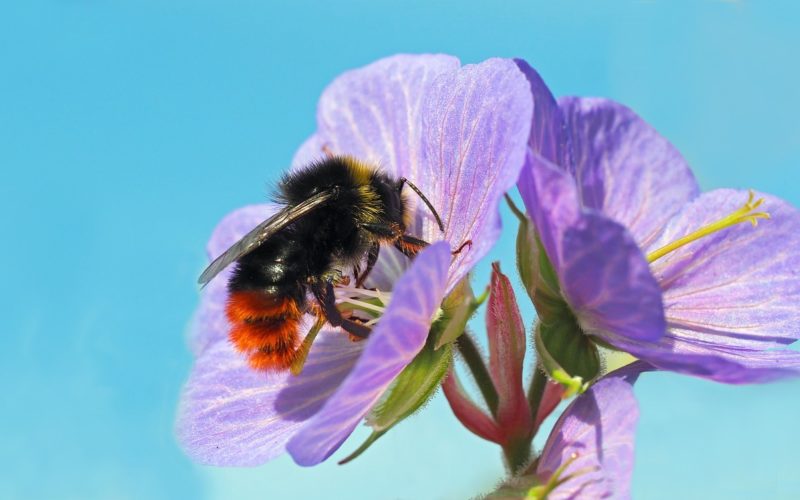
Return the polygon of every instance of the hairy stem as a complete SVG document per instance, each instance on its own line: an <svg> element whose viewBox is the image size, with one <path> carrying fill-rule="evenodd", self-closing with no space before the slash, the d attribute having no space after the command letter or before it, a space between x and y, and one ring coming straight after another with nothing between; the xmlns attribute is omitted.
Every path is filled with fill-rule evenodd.
<svg viewBox="0 0 800 500"><path fill-rule="evenodd" d="M456 344L474 379L493 417L497 417L498 399L498 395L496 389L478 349L475 343L466 330L458 339Z"/></svg>
<svg viewBox="0 0 800 500"><path fill-rule="evenodd" d="M521 473L530 460L532 439L521 439L519 440L514 440L503 447L503 453L509 472L513 475Z"/></svg>
<svg viewBox="0 0 800 500"><path fill-rule="evenodd" d="M538 365L535 367L528 394L528 401L532 417L535 422L539 409L546 385L547 381L547 377L543 370ZM532 434L532 439L538 430L538 429L534 427Z"/></svg>

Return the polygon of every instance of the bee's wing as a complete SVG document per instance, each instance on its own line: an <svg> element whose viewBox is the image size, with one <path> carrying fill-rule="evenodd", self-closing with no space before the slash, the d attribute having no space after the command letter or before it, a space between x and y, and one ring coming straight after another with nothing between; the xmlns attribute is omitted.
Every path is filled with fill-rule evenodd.
<svg viewBox="0 0 800 500"><path fill-rule="evenodd" d="M291 223L305 216L336 196L336 192L334 189L321 192L296 205L284 208L268 219L258 225L214 260L204 271L198 279L198 284L205 285L227 266L253 251L265 242L270 237Z"/></svg>

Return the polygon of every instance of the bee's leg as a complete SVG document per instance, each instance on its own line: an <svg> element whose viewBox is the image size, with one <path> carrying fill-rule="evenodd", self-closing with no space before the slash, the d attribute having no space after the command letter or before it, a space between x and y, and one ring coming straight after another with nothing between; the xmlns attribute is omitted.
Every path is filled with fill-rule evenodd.
<svg viewBox="0 0 800 500"><path fill-rule="evenodd" d="M473 244L472 240L467 240L459 246L459 248L454 251L451 252L452 255L455 256L462 252L465 247L469 247L471 249Z"/></svg>
<svg viewBox="0 0 800 500"><path fill-rule="evenodd" d="M346 286L350 284L350 277L343 274L341 270L337 269L332 269L323 274L320 281L327 282L331 282L337 285L342 285Z"/></svg>
<svg viewBox="0 0 800 500"><path fill-rule="evenodd" d="M413 258L423 249L430 244L425 241L410 235L404 234L394 241L394 246L401 252L409 258Z"/></svg>
<svg viewBox="0 0 800 500"><path fill-rule="evenodd" d="M397 225L379 224L365 223L360 225L361 228L371 233L382 240L393 240L399 237L403 234L403 229Z"/></svg>
<svg viewBox="0 0 800 500"><path fill-rule="evenodd" d="M380 242L374 241L368 252L366 267L365 271L361 274L356 273L356 287L359 288L363 287L364 282L367 278L373 269L378 259L380 250Z"/></svg>
<svg viewBox="0 0 800 500"><path fill-rule="evenodd" d="M430 244L426 241L404 233L400 227L380 224L363 224L361 227L366 230L381 238L389 239L398 250L409 258L415 257L417 253Z"/></svg>
<svg viewBox="0 0 800 500"><path fill-rule="evenodd" d="M352 320L343 317L340 311L336 308L335 301L335 296L332 281L325 282L317 281L312 284L312 292L320 306L323 313L330 324L335 327L340 327L352 335L359 338L364 339L368 337L371 332L371 328Z"/></svg>

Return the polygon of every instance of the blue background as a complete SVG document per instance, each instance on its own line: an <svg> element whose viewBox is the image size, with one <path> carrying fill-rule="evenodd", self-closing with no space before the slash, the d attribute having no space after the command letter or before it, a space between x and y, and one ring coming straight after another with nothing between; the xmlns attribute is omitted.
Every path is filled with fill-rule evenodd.
<svg viewBox="0 0 800 500"><path fill-rule="evenodd" d="M352 465L301 469L286 457L256 469L218 469L195 466L177 449L172 431L176 399L192 362L184 341L187 322L197 301L196 277L204 264L204 243L219 218L237 206L260 201L303 139L313 130L316 99L325 85L340 72L397 52L447 52L473 63L492 56L522 56L538 68L556 94L609 96L633 107L684 152L705 189L726 186L767 190L799 205L800 113L799 11L793 2L631 1L368 1L336 2L240 0L0 0L0 260L2 267L0 330L0 498L461 498L489 489L502 472L499 450L460 428L440 395L425 410L394 430ZM789 497L800 489L799 381L752 387L729 387L669 374L652 374L636 385L641 408L633 491L640 498L706 497L717 498ZM512 229L493 254L511 272ZM365 435L362 430L343 449L352 450ZM479 283L488 276L485 263L477 277Z"/></svg>

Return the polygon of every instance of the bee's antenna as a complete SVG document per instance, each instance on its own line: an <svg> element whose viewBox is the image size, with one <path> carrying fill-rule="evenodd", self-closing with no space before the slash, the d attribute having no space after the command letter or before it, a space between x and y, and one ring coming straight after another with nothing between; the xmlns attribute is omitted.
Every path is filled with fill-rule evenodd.
<svg viewBox="0 0 800 500"><path fill-rule="evenodd" d="M401 177L399 181L400 183L400 190L402 190L403 185L407 184L411 187L427 206L430 210L435 218L439 228L442 233L445 231L443 223L439 215L435 209L430 202L422 192L409 180L407 178Z"/></svg>

